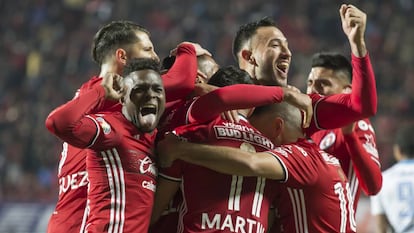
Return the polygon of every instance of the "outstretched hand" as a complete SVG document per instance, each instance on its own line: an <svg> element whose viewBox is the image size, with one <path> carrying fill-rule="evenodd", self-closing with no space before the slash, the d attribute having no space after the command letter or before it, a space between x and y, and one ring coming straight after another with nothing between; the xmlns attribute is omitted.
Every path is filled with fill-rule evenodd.
<svg viewBox="0 0 414 233"><path fill-rule="evenodd" d="M105 98L109 100L116 101L120 100L123 97L124 93L124 88L121 76L115 73L106 73L103 77L101 84L104 87L105 91Z"/></svg>
<svg viewBox="0 0 414 233"><path fill-rule="evenodd" d="M306 94L299 92L295 89L289 87L285 87L283 88L284 92L284 101L300 109L304 114L303 125L301 125L305 128L309 128L312 118L313 112L312 101L310 97Z"/></svg>

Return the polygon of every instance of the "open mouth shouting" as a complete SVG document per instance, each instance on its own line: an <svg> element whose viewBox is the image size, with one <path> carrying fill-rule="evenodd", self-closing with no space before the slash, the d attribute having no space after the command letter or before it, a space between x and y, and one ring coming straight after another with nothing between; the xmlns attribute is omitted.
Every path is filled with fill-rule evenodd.
<svg viewBox="0 0 414 233"><path fill-rule="evenodd" d="M132 122L136 125L140 126L141 129L145 131L151 131L157 126L159 118L158 108L157 104L147 103L146 104L140 107L136 113Z"/></svg>
<svg viewBox="0 0 414 233"><path fill-rule="evenodd" d="M281 77L286 78L287 78L287 76L289 68L289 62L286 60L281 60L283 61L278 61L276 65L276 69L278 73L279 73Z"/></svg>

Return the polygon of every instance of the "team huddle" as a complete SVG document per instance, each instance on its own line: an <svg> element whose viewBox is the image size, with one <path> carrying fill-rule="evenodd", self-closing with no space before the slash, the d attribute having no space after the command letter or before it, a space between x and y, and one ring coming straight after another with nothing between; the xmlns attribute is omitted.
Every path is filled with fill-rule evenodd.
<svg viewBox="0 0 414 233"><path fill-rule="evenodd" d="M154 50L149 31L135 23L127 21L113 21L99 30L93 39L92 58L100 65L101 71L81 86L73 99L53 110L46 119L46 126L50 132L64 141L58 169L59 187L59 200L48 224L48 232L135 232L139 233L200 232L357 232L355 213L361 191L368 195L376 195L382 187L382 177L374 130L368 118L377 114L377 98L375 77L365 42L366 14L352 5L342 5L339 10L343 30L348 40L351 51L351 62L343 55L335 53L319 53L314 55L305 94L288 84L288 71L292 56L286 37L277 27L274 21L267 17L240 26L233 41L233 53L238 65L218 66L211 53L196 43L181 42L162 63Z"/></svg>

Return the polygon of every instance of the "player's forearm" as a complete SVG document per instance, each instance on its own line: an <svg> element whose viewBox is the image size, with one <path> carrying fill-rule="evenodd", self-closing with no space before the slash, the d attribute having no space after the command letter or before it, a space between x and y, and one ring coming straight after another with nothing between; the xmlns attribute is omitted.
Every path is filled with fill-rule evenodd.
<svg viewBox="0 0 414 233"><path fill-rule="evenodd" d="M254 107L283 101L284 93L283 89L280 87L273 87L256 85L242 84L238 84L236 85L228 86L217 89L203 96L199 97L191 108L191 113L192 122L204 122L214 118L223 112L231 110L251 108Z"/></svg>
<svg viewBox="0 0 414 233"><path fill-rule="evenodd" d="M361 39L360 40L353 42L355 41L350 41L350 45L352 54L357 57L363 57L367 55L367 50L365 42L365 40Z"/></svg>
<svg viewBox="0 0 414 233"><path fill-rule="evenodd" d="M361 57L352 56L352 62L353 72L351 100L355 110L359 112L367 118L372 116L376 114L377 108L377 96L375 76L370 59L369 54L365 54L367 56Z"/></svg>
<svg viewBox="0 0 414 233"><path fill-rule="evenodd" d="M366 151L363 147L362 143L355 132L350 134L344 134L345 142L355 170L359 181L362 188L364 192L368 195L373 195L377 194L380 190L382 186L382 176L379 163L377 159L373 159L372 155Z"/></svg>
<svg viewBox="0 0 414 233"><path fill-rule="evenodd" d="M246 175L246 170L250 170L249 166L249 162L252 158L252 156L249 152L245 152L238 149L228 147L218 146L213 146L201 144L182 142L177 145L174 149L176 155L176 159L180 159L187 162L201 166L226 174L242 175Z"/></svg>
<svg viewBox="0 0 414 233"><path fill-rule="evenodd" d="M216 146L188 143L180 143L180 146L176 147L175 150L180 152L176 158L187 162L206 167L215 171L220 172L225 174L245 176L257 176L279 180L284 179L285 174L278 160L268 153L256 153L244 151L236 148L221 146Z"/></svg>
<svg viewBox="0 0 414 233"><path fill-rule="evenodd" d="M104 88L100 86L95 86L97 87L74 99L59 107L49 114L46 120L45 124L49 131L65 141L67 141L75 137L75 131L79 129L79 123L87 114L98 111L103 105L105 101L105 92Z"/></svg>
<svg viewBox="0 0 414 233"><path fill-rule="evenodd" d="M157 188L155 193L153 209L152 210L151 221L151 225L157 222L160 217L161 217L163 212L168 208L168 205L171 201L178 190L180 185L180 182L175 182L167 180L160 176L159 176L157 180Z"/></svg>

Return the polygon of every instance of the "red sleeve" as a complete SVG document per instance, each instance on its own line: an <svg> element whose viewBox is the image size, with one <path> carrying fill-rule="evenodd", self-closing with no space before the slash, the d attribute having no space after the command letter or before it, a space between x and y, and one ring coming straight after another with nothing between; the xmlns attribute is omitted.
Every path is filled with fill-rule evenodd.
<svg viewBox="0 0 414 233"><path fill-rule="evenodd" d="M47 129L53 134L72 145L81 148L85 148L90 145L97 133L97 125L90 119L85 117L88 113L96 112L105 104L105 89L99 85L87 92L59 107L50 113L45 122Z"/></svg>
<svg viewBox="0 0 414 233"><path fill-rule="evenodd" d="M286 175L285 179L283 182L290 186L295 187L299 187L308 186L314 184L317 180L319 175L317 161L310 156L304 154L307 154L304 149L299 146L293 145L284 145L277 147L271 151L267 151L270 153L281 163Z"/></svg>
<svg viewBox="0 0 414 233"><path fill-rule="evenodd" d="M339 128L358 120L370 117L376 114L377 106L377 99L375 79L369 56L367 55L362 58L352 56L353 73L352 88L352 94L339 94L323 97L316 94L311 94L311 96L314 108L313 120L310 127L306 129L307 136L310 136L319 129L330 129Z"/></svg>
<svg viewBox="0 0 414 233"><path fill-rule="evenodd" d="M189 123L200 123L208 121L215 118L220 114L225 111L237 109L243 109L255 107L283 101L283 97L284 93L282 87L253 85L247 84L237 84L220 88L219 88L200 97L194 102L190 109L189 116Z"/></svg>
<svg viewBox="0 0 414 233"><path fill-rule="evenodd" d="M166 74L162 75L164 87L166 94L166 103L173 101L186 98L194 89L197 72L197 59L195 49L193 45L189 44L183 44L178 47L177 52L176 59L172 67Z"/></svg>
<svg viewBox="0 0 414 233"><path fill-rule="evenodd" d="M374 195L379 192L382 186L382 177L378 155L375 143L375 134L367 127L371 126L364 121L359 121L356 125L353 133L349 134L344 134L345 144L349 152L356 175L363 191L368 195Z"/></svg>

